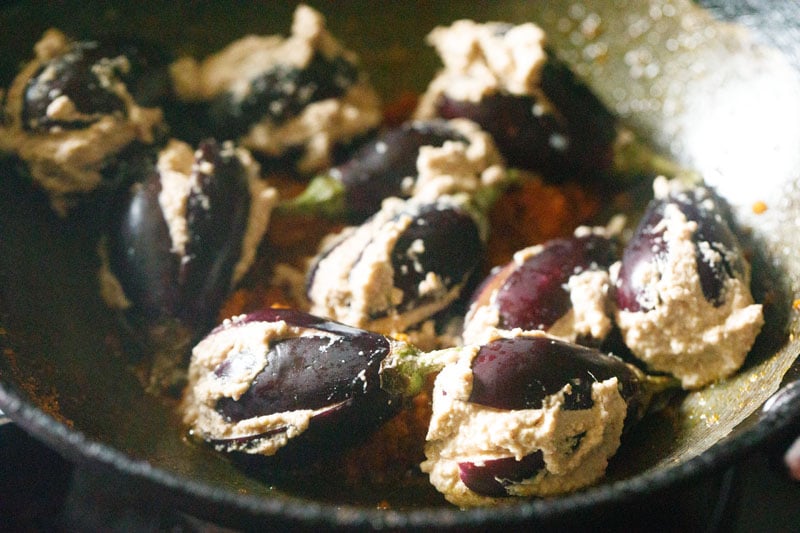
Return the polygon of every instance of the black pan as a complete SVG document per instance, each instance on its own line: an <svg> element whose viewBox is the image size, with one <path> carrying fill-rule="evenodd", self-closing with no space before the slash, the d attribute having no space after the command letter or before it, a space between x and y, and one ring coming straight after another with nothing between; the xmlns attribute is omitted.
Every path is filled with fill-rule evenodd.
<svg viewBox="0 0 800 533"><path fill-rule="evenodd" d="M437 59L422 41L433 25L468 16L479 20L536 21L548 31L555 48L636 133L669 156L700 171L731 205L752 255L755 295L766 304L767 324L740 373L726 382L689 395L675 409L653 417L634 432L612 462L606 481L583 491L559 498L519 502L499 508L460 511L427 493L398 491L375 494L285 480L274 483L247 474L224 458L187 440L171 404L145 393L116 342L117 322L102 304L96 289L98 220L87 210L65 221L54 216L37 192L0 174L0 407L12 420L77 464L124 481L127 491L144 493L163 503L219 523L256 529L285 525L394 528L431 526L460 528L533 523L584 523L599 512L680 488L686 483L727 467L753 449L784 438L800 424L800 312L800 178L800 80L797 73L797 8L787 2L719 2L710 12L684 1L609 0L584 4L562 0L546 2L499 2L483 5L464 2L311 2L328 16L332 30L360 53L381 92L389 99L406 90L422 90L437 67ZM78 37L113 32L134 33L188 53L205 54L246 33L285 33L293 7L288 3L246 6L236 3L104 3L64 2L54 6L10 5L0 16L0 70L5 86L44 29L55 25ZM390 502L390 510L375 508L381 499ZM767 210L753 210L758 201Z"/></svg>

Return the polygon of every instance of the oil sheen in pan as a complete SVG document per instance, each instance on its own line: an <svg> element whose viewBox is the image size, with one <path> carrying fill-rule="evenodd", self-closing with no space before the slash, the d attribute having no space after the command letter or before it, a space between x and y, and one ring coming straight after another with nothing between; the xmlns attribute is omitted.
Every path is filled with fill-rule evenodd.
<svg viewBox="0 0 800 533"><path fill-rule="evenodd" d="M549 32L555 48L585 76L600 95L640 133L687 164L698 169L729 198L755 249L753 261L757 293L777 297L768 314L769 333L760 339L745 369L727 384L689 395L673 418L675 425L644 428L609 472L612 480L642 475L654 485L676 480L659 474L687 463L728 434L738 435L759 424L758 407L774 392L798 353L798 317L790 311L800 274L793 231L800 206L797 153L800 123L797 119L798 85L787 64L771 50L754 43L752 35L737 26L717 22L688 2L618 0L588 4L565 1L493 4L477 18L500 20L536 20ZM159 482L166 479L203 500L209 486L230 495L250 495L227 505L249 507L252 514L273 515L278 501L283 513L303 514L308 501L282 495L301 495L301 488L284 485L278 491L246 475L201 447L187 446L169 407L144 395L107 346L105 333L113 328L88 281L63 284L66 275L91 271L91 231L69 233L55 226L46 213L13 205L15 198L5 198L2 234L3 325L13 338L14 357L2 357L3 400L24 398L23 406L16 402L14 416L73 457L90 457ZM343 2L337 15L329 15L331 26L339 33L353 23L360 30L352 40L385 93L418 89L430 76L436 64L421 39L431 26L470 14L462 3L438 4L428 12L413 4L371 14L372 23L359 25L360 2ZM182 14L179 5L162 9L166 27L179 28L159 37L197 43L205 23L212 20L219 36L254 29L264 19L243 11L229 15L223 6ZM389 515L366 502L332 519L341 524L389 524ZM122 21L153 35L157 31L132 9L122 6L102 12L101 21ZM97 13L76 9L70 15L76 29L88 31L98 23ZM27 16L16 19L30 31L31 41L41 34L43 18ZM522 514L544 513L545 507L535 502L514 507ZM414 502L413 494L397 494L390 503L400 508ZM27 409L28 402L53 416L60 424ZM762 201L769 209L757 215L751 209L753 200ZM31 46L11 45L4 36L3 49L29 50ZM757 96L759 107L752 111L742 104ZM42 273L41 257L49 257L46 276L25 273ZM349 498L338 494L317 494L329 501ZM29 294L14 293L9 287L25 287ZM728 158L751 151L754 158ZM396 34L386 35L385 27L399 28ZM87 447L85 438L103 445ZM445 509L443 520L456 520ZM568 497L563 502L577 504L579 499ZM734 128L742 132L742 138L731 134ZM207 39L201 46L219 45ZM744 189L726 191L735 184Z"/></svg>

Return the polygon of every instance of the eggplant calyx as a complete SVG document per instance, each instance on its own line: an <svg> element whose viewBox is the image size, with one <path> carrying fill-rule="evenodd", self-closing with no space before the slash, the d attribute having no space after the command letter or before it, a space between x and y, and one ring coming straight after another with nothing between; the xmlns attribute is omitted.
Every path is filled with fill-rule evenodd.
<svg viewBox="0 0 800 533"><path fill-rule="evenodd" d="M380 383L382 389L394 397L410 398L421 392L427 377L432 374L437 373L447 365L457 361L462 350L475 348L459 347L423 352L411 345L397 341L392 341L396 344L392 347L391 354L382 362L380 372Z"/></svg>
<svg viewBox="0 0 800 533"><path fill-rule="evenodd" d="M282 215L293 215L320 216L331 219L341 218L347 214L347 207L345 201L345 187L341 181L329 174L320 174L313 178L299 195L280 203L276 207L276 213Z"/></svg>
<svg viewBox="0 0 800 533"><path fill-rule="evenodd" d="M491 185L482 187L477 191L472 194L472 202L480 213L488 213L502 195L514 185L523 183L527 179L531 177L522 173L518 169L512 168L506 168L503 179Z"/></svg>
<svg viewBox="0 0 800 533"><path fill-rule="evenodd" d="M689 183L697 183L701 181L701 177L695 172L656 152L629 130L623 128L618 135L614 147L614 157L611 170L612 174L622 179L626 183L638 176L647 175L653 176L661 175L673 178L678 178Z"/></svg>
<svg viewBox="0 0 800 533"><path fill-rule="evenodd" d="M641 420L647 412L656 412L663 409L676 392L683 391L681 380L671 375L656 375L646 374L637 369L636 372L641 374L640 380L641 386L639 393L639 409L635 414L637 420Z"/></svg>

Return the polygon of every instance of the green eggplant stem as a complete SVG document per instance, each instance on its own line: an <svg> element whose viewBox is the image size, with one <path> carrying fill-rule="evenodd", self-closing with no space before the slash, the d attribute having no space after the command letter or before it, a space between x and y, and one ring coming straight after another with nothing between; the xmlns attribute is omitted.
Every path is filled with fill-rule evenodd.
<svg viewBox="0 0 800 533"><path fill-rule="evenodd" d="M625 181L632 176L651 175L649 176L662 175L668 178L676 178L693 182L700 181L700 176L695 172L656 152L647 144L643 142L629 130L621 129L614 147L614 158L612 170L612 175Z"/></svg>
<svg viewBox="0 0 800 533"><path fill-rule="evenodd" d="M313 178L301 194L277 204L276 213L280 214L293 215L321 216L334 219L345 217L347 213L347 207L345 203L345 188L341 181L328 174L320 174Z"/></svg>
<svg viewBox="0 0 800 533"><path fill-rule="evenodd" d="M393 341L392 353L383 363L380 371L381 387L392 396L406 398L414 397L422 391L427 377L442 370L447 364L457 361L462 350L472 348L466 347L456 347L426 352L402 341Z"/></svg>

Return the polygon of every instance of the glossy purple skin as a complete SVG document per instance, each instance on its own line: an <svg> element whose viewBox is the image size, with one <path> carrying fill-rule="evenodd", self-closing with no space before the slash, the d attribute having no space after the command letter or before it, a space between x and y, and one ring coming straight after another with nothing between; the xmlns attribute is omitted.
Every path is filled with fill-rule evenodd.
<svg viewBox="0 0 800 533"><path fill-rule="evenodd" d="M424 208L397 241L391 255L392 266L394 271L394 286L403 290L403 299L399 306L400 311L407 311L430 301L430 297L419 294L419 286L429 272L437 274L448 289L463 285L479 264L483 253L483 244L477 224L471 215L459 209L451 207L440 209L432 205ZM425 252L411 257L409 253L417 241L423 241Z"/></svg>
<svg viewBox="0 0 800 533"><path fill-rule="evenodd" d="M567 383L572 385L572 393L565 396L565 402L562 408L566 410L590 409L593 404L591 390L592 384L615 376L619 379L620 393L629 406L629 412L635 401L640 384L636 374L621 360L591 348L545 337L517 337L495 340L481 347L472 363L473 383L470 402L498 409L512 410L541 408L544 398L560 391Z"/></svg>
<svg viewBox="0 0 800 533"><path fill-rule="evenodd" d="M691 191L671 195L665 199L655 199L650 203L633 236L624 250L615 292L617 305L622 310L635 312L652 310L643 296L647 291L647 287L638 286L632 274L644 265L655 264L658 271L662 272L666 268L670 251L663 237L664 228L658 225L664 220L666 205L671 204L676 205L689 221L697 222L697 229L692 238L696 251L696 266L705 299L717 306L722 305L726 299L723 289L726 280L734 277L743 278L745 271L744 258L737 239L719 207L718 200L708 188L698 187ZM704 259L698 247L698 243L708 243L709 247L720 254L721 260L712 263Z"/></svg>
<svg viewBox="0 0 800 533"><path fill-rule="evenodd" d="M178 273L178 282L181 287L181 314L190 321L199 319L204 323L215 318L217 311L230 291L233 270L241 255L242 239L246 231L250 207L250 194L245 171L240 162L234 155L222 155L219 145L211 140L200 144L198 161L211 162L214 173L210 175L196 170L199 188L193 188L188 198L186 216L189 236L184 257Z"/></svg>
<svg viewBox="0 0 800 533"><path fill-rule="evenodd" d="M544 398L560 391L569 383L573 393L566 395L562 410L583 410L592 408L591 388L593 383L616 376L619 381L619 391L628 406L626 425L635 421L641 407L638 398L640 383L633 371L622 361L593 349L557 340L541 337L519 337L507 339L499 339L482 346L472 363L473 383L470 402L498 409L513 410L542 408ZM536 476L545 467L541 451L536 451L518 461L513 457L490 460L481 465L468 461L458 463L460 478L470 490L482 495L494 497L508 496L507 486Z"/></svg>
<svg viewBox="0 0 800 533"><path fill-rule="evenodd" d="M229 421L234 422L253 417L297 410L311 409L321 411L311 419L308 430L293 440L292 447L303 448L302 453L312 453L318 447L336 448L369 434L370 430L397 411L402 404L399 398L393 398L380 387L380 364L392 351L387 337L290 309L266 309L252 314L228 327L237 327L253 321L284 321L291 326L307 329L308 336L286 338L273 343L267 355L267 364L257 375L246 392L239 399L221 398L215 408ZM233 354L215 369L215 374L222 375L230 371L237 354ZM283 433L286 427L272 429L269 434ZM249 440L261 438L268 435L253 435ZM238 439L239 445L249 439Z"/></svg>
<svg viewBox="0 0 800 533"><path fill-rule="evenodd" d="M285 312L283 319L291 325L305 327L319 332L313 335L283 339L272 344L267 356L267 365L256 377L247 392L238 400L224 399L217 404L220 412L229 419L237 421L257 416L301 409L319 409L364 395L375 394L380 387L378 373L380 364L390 352L389 342L384 336L333 323L336 333L302 325L307 319L297 312L293 315L299 317L297 321L291 320L292 316ZM216 375L223 375L228 371L231 361L230 357L215 370ZM325 324L320 322L320 327L325 328Z"/></svg>
<svg viewBox="0 0 800 533"><path fill-rule="evenodd" d="M207 175L196 170L198 187L190 192L186 215L189 237L184 258L173 253L168 228L159 204L158 195L161 189L160 177L155 169L121 201L109 238L109 256L111 270L119 280L135 311L152 320L168 317L178 318L191 328L199 332L209 329L230 289L232 272L241 252L241 243L248 219L250 200L245 172L235 156L223 156L216 142L206 141L199 146L200 160L213 163L214 175Z"/></svg>
<svg viewBox="0 0 800 533"><path fill-rule="evenodd" d="M538 172L551 181L560 182L573 178L588 179L594 176L601 176L610 169L613 161L613 144L616 137L616 119L586 85L580 82L565 64L549 53L548 59L542 70L540 88L556 112L539 112L536 97L497 93L485 96L479 103L460 101L444 96L437 102L437 115L448 119L460 117L471 119L492 135L499 149L509 166Z"/></svg>
<svg viewBox="0 0 800 533"><path fill-rule="evenodd" d="M405 178L417 176L417 157L422 146L440 147L447 141L457 141L467 142L462 135L455 131L443 120L410 121L384 132L357 150L349 161L331 170L330 174L341 182L345 188L345 204L353 219L362 220L379 210L384 199L391 196L400 197L407 197L402 185Z"/></svg>
<svg viewBox="0 0 800 533"><path fill-rule="evenodd" d="M120 215L108 238L110 268L122 285L127 297L142 314L155 318L175 315L179 299L176 281L180 258L172 253L169 231L158 201L158 196L161 190L160 177L153 166L150 174L140 183L133 186L133 193L118 207Z"/></svg>
<svg viewBox="0 0 800 533"><path fill-rule="evenodd" d="M463 286L480 263L484 247L476 220L468 213L458 207L429 204L407 213L414 219L406 230L398 238L390 255L394 276L394 286L403 291L403 297L397 308L401 313L431 301L432 296L419 295L419 285L430 271L437 274L448 289ZM310 269L306 284L307 292L313 284L319 262L339 246L346 246L347 240L339 240L318 255L314 265ZM416 245L417 240L422 241L425 251L421 254L409 254L409 250ZM387 315L389 309L370 317L377 318Z"/></svg>
<svg viewBox="0 0 800 533"><path fill-rule="evenodd" d="M38 70L27 83L22 110L22 122L24 127L32 131L45 131L54 126L70 129L85 127L98 119L98 115L103 115L124 112L125 104L111 89L103 87L92 68L102 58L97 42L80 42L72 45L67 52L52 59ZM91 117L85 120L64 122L47 117L47 108L56 97L61 95L67 95L75 105L78 111Z"/></svg>
<svg viewBox="0 0 800 533"><path fill-rule="evenodd" d="M357 67L342 57L329 58L319 53L315 53L308 65L301 70L290 64L277 64L249 81L250 86L246 96L242 98L226 93L218 97L211 102L208 113L212 133L220 139L233 139L246 133L252 125L265 119L278 124L300 114L305 107L311 103L325 99L341 97L359 79L359 73Z"/></svg>
<svg viewBox="0 0 800 533"><path fill-rule="evenodd" d="M110 39L102 42L84 41L73 43L65 53L50 60L37 71L28 81L25 91L21 118L23 126L30 131L43 132L55 126L66 129L83 128L98 120L102 115L126 113L126 104L112 89L105 86L93 70L97 64L116 65L110 68L116 81L121 81L140 105L156 105L164 101L171 92L166 66L168 61L167 55L154 45L128 39ZM85 119L66 121L54 119L47 116L47 109L54 99L63 95L68 96L79 112L87 116ZM126 61L126 67L121 66L117 59L122 56Z"/></svg>
<svg viewBox="0 0 800 533"><path fill-rule="evenodd" d="M478 494L491 497L500 497L509 496L505 487L535 477L545 466L542 451L536 451L524 457L518 461L513 457L509 457L491 460L487 460L481 465L471 462L458 462L460 479L469 489Z"/></svg>
<svg viewBox="0 0 800 533"><path fill-rule="evenodd" d="M589 270L606 270L617 259L615 242L605 237L593 234L579 237L551 240L545 243L542 250L519 265L513 263L493 275L505 279L497 290L493 305L497 307L500 320L498 326L504 329L521 328L525 330L548 329L571 309L572 305L567 284L571 276ZM494 284L489 280L482 285L482 290L494 291ZM478 300L483 296L479 294L473 299Z"/></svg>

